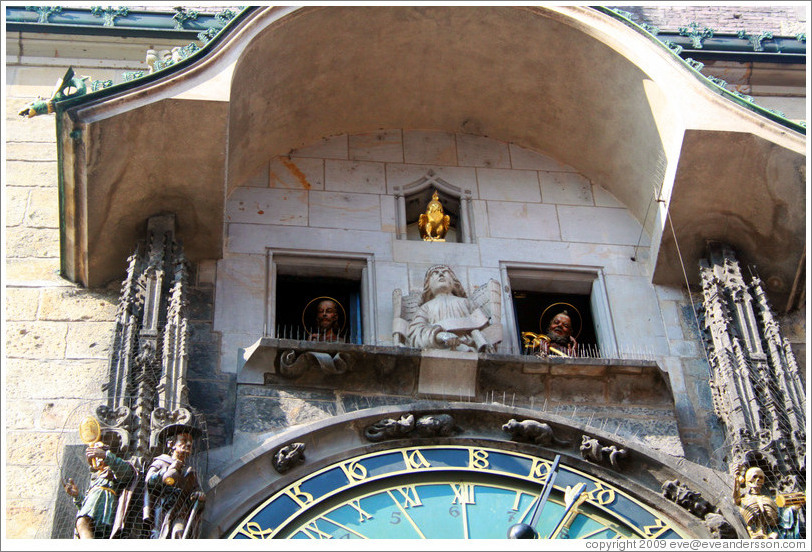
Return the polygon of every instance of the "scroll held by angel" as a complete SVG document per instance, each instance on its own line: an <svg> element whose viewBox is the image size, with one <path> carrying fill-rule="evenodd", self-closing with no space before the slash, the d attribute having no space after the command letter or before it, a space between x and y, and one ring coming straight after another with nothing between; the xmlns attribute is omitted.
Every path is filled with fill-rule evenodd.
<svg viewBox="0 0 812 552"><path fill-rule="evenodd" d="M491 279L486 285L475 288L469 296L450 267L443 265L436 265L429 268L426 273L422 292L413 292L406 296L397 288L393 294L394 319L393 324L393 337L396 344L423 349L443 349L465 352L494 352L502 337L501 318L501 298L498 281Z"/></svg>

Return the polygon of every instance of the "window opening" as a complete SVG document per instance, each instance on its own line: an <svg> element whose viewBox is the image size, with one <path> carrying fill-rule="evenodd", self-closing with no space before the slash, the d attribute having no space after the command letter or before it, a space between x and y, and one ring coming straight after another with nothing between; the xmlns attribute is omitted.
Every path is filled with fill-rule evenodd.
<svg viewBox="0 0 812 552"><path fill-rule="evenodd" d="M334 341L360 344L363 340L360 283L356 281L325 277L305 277L281 274L277 276L276 289L276 337L315 341Z"/></svg>
<svg viewBox="0 0 812 552"><path fill-rule="evenodd" d="M594 351L598 348L591 311L589 295L576 294L547 293L522 290L513 290L513 301L518 344L523 354L535 354L535 350L532 346L528 348L528 340L521 338L526 332L549 335L548 326L553 317L565 310L572 320L572 335L578 343L577 357L594 356Z"/></svg>
<svg viewBox="0 0 812 552"><path fill-rule="evenodd" d="M504 342L513 354L536 354L539 350L539 337L529 336L527 341L522 339L522 332L528 332L538 335L548 333L549 321L561 311L568 310L572 321L573 333L578 345L576 353L578 357L613 358L617 356L617 344L602 271L599 267L567 266L501 262L502 278L510 295L510 301L504 301L506 329L511 338ZM571 351L562 350L566 355Z"/></svg>

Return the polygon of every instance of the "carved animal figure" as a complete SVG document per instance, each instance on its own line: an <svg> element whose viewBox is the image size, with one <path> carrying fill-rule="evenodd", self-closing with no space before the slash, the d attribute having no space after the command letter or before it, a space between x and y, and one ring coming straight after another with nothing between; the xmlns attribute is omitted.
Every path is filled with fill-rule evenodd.
<svg viewBox="0 0 812 552"><path fill-rule="evenodd" d="M628 455L628 451L622 448L618 449L615 445L611 445L607 447L603 447L602 452L607 453L609 458L610 464L614 469L619 470L620 468L619 462L623 459Z"/></svg>
<svg viewBox="0 0 812 552"><path fill-rule="evenodd" d="M72 68L69 68L65 75L57 82L54 91L49 99L44 99L40 97L26 105L17 115L30 118L38 115L54 113L54 104L65 99L86 94L90 77L85 76L79 77L75 76ZM73 89L75 92L68 92Z"/></svg>
<svg viewBox="0 0 812 552"><path fill-rule="evenodd" d="M678 505L701 519L705 519L708 514L717 512L717 509L702 497L700 493L689 489L678 480L665 481L662 487L662 493L664 497L674 502Z"/></svg>
<svg viewBox="0 0 812 552"><path fill-rule="evenodd" d="M416 432L423 437L448 436L452 435L456 429L455 423L453 417L447 414L425 415L418 419L415 425Z"/></svg>
<svg viewBox="0 0 812 552"><path fill-rule="evenodd" d="M297 464L302 463L305 459L304 453L306 446L304 443L297 442L283 447L275 454L273 462L274 468L280 473L284 473L288 471Z"/></svg>
<svg viewBox="0 0 812 552"><path fill-rule="evenodd" d="M563 441L556 439L551 428L548 424L534 420L524 420L520 422L515 419L510 419L507 423L502 426L502 430L508 432L511 436L512 440L523 442L529 442L543 446L547 446L554 443L560 445L569 445L569 441Z"/></svg>
<svg viewBox="0 0 812 552"><path fill-rule="evenodd" d="M582 435L582 442L579 449L583 458L594 463L601 463L603 459L603 448L597 439L589 437L588 435Z"/></svg>
<svg viewBox="0 0 812 552"><path fill-rule="evenodd" d="M405 436L413 430L415 426L415 420L412 414L402 416L399 420L389 418L381 420L372 425L367 427L364 431L364 435L370 441L376 442Z"/></svg>
<svg viewBox="0 0 812 552"><path fill-rule="evenodd" d="M594 463L604 463L607 454L611 467L617 470L621 470L620 461L628 456L628 451L623 448L619 448L615 445L604 446L598 440L587 435L583 435L580 450L582 457L587 460Z"/></svg>

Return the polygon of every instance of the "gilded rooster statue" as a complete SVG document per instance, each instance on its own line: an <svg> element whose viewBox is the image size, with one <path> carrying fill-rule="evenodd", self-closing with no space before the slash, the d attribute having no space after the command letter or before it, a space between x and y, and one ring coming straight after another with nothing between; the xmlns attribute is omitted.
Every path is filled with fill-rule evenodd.
<svg viewBox="0 0 812 552"><path fill-rule="evenodd" d="M425 241L445 241L445 237L450 225L450 216L444 215L443 208L438 197L437 191L435 191L430 202L428 204L426 213L420 215L418 225L421 237Z"/></svg>

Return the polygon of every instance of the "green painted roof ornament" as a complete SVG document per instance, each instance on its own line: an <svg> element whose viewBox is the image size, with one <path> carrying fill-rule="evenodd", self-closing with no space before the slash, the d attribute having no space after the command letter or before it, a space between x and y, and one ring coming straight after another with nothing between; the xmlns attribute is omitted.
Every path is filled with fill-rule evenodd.
<svg viewBox="0 0 812 552"><path fill-rule="evenodd" d="M679 28L679 34L690 38L692 42L692 46L697 49L703 48L703 44L702 41L706 38L713 38L714 32L711 28L705 27L700 32L698 23L692 21L688 26Z"/></svg>
<svg viewBox="0 0 812 552"><path fill-rule="evenodd" d="M37 23L48 23L48 19L50 15L55 14L61 13L63 8L59 6L26 6L26 10L31 11L37 12L38 16L38 20Z"/></svg>
<svg viewBox="0 0 812 552"><path fill-rule="evenodd" d="M100 6L93 6L91 9L91 14L97 17L104 17L104 26L114 26L116 17L126 17L129 13L129 9L125 7L121 8L116 8L109 6L107 8L103 8Z"/></svg>
<svg viewBox="0 0 812 552"><path fill-rule="evenodd" d="M192 10L188 10L182 7L174 7L175 13L172 18L175 22L175 29L181 30L184 29L184 22L197 19L199 14L197 11Z"/></svg>
<svg viewBox="0 0 812 552"><path fill-rule="evenodd" d="M85 76L81 77L76 77L71 66L57 83L51 98L46 100L40 97L26 105L18 114L21 116L30 118L38 115L54 113L54 104L63 100L86 94L90 77Z"/></svg>
<svg viewBox="0 0 812 552"><path fill-rule="evenodd" d="M762 43L765 40L774 38L773 33L768 31L763 31L756 35L749 35L746 31L742 30L738 31L736 36L739 38L748 40L752 45L755 52L760 52L765 50ZM781 50L776 47L780 53Z"/></svg>

